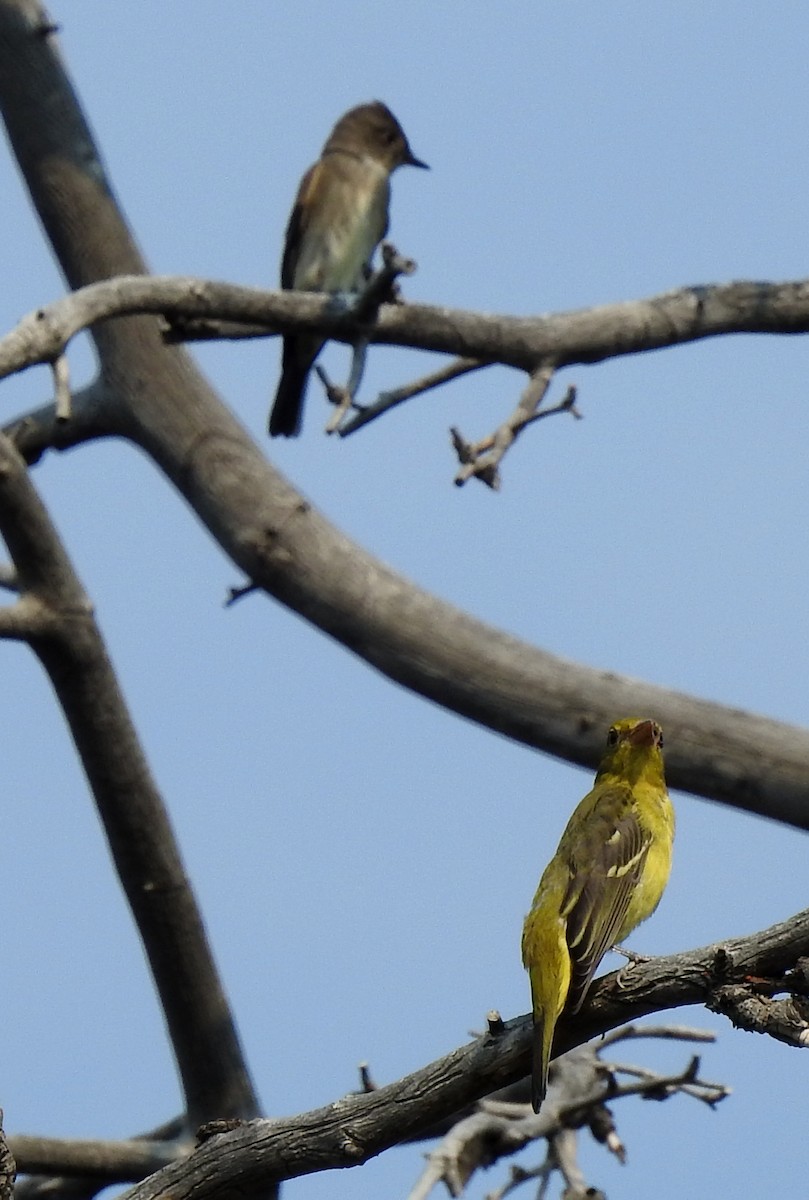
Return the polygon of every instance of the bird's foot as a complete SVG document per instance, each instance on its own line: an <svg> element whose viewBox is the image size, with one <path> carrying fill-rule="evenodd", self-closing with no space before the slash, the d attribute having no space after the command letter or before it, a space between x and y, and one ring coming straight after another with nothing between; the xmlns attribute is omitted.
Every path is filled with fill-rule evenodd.
<svg viewBox="0 0 809 1200"><path fill-rule="evenodd" d="M351 312L356 305L358 298L358 292L349 290L341 291L330 293L328 308L333 312L342 314Z"/></svg>
<svg viewBox="0 0 809 1200"><path fill-rule="evenodd" d="M623 956L628 960L626 965L618 971L616 978L616 985L620 990L627 986L627 976L632 969L637 966L650 961L650 956L640 954L617 945L612 947L613 951Z"/></svg>

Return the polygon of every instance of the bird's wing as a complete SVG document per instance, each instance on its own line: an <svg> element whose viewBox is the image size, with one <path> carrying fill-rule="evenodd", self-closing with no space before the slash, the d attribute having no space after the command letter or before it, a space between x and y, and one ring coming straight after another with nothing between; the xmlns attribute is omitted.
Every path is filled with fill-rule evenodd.
<svg viewBox="0 0 809 1200"><path fill-rule="evenodd" d="M581 1007L601 958L612 944L623 923L633 893L641 876L650 842L640 825L633 808L631 788L627 785L616 784L605 789L598 798L589 818L584 841L578 843L569 863L570 879L560 912L566 921L566 936L571 958L571 980L567 1004L574 1013Z"/></svg>
<svg viewBox="0 0 809 1200"><path fill-rule="evenodd" d="M299 261L301 245L306 231L308 215L312 210L312 201L318 189L319 180L322 173L322 161L318 160L304 175L300 183L287 226L281 270L281 286L285 289L294 289L296 269Z"/></svg>

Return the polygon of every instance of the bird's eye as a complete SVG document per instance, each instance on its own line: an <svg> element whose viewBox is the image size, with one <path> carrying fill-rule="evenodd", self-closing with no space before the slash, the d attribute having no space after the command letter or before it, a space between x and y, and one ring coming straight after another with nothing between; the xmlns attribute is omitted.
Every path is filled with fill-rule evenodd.
<svg viewBox="0 0 809 1200"><path fill-rule="evenodd" d="M615 727L611 727L608 732L607 741L608 746L614 746L617 744L619 736L618 729Z"/></svg>
<svg viewBox="0 0 809 1200"><path fill-rule="evenodd" d="M658 747L662 749L664 744L664 739L662 730L658 729L657 732L657 743Z"/></svg>

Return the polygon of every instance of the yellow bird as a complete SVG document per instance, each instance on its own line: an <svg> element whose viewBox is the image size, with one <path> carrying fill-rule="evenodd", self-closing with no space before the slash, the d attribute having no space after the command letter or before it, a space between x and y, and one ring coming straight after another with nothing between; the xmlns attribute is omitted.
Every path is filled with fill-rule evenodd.
<svg viewBox="0 0 809 1200"><path fill-rule="evenodd" d="M608 948L620 942L656 909L670 876L675 818L664 780L662 728L651 719L626 718L609 728L606 748L592 788L572 814L556 852L542 876L523 929L522 958L530 977L534 1028L532 1072L532 1106L537 1113L545 1096L555 1027L563 1011L575 1013L581 1008L599 963Z"/></svg>

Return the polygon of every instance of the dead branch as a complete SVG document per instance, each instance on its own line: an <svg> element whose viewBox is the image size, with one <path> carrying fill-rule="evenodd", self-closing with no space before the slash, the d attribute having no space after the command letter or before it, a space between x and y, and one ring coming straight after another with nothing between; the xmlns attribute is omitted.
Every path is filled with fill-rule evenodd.
<svg viewBox="0 0 809 1200"><path fill-rule="evenodd" d="M10 1200L13 1194L16 1175L16 1164L13 1153L9 1147L3 1127L3 1110L0 1108L0 1200Z"/></svg>
<svg viewBox="0 0 809 1200"><path fill-rule="evenodd" d="M414 586L355 545L316 511L273 469L180 347L166 346L155 316L120 316L91 327L102 373L59 432L51 409L28 415L14 425L14 441L29 460L48 448L111 432L127 437L151 455L244 575L390 678L464 716L549 753L586 766L595 766L604 729L619 711L646 711L665 725L668 744L667 769L670 785L805 828L809 826L809 732L629 679L564 661L491 628ZM92 295L99 321L111 294L127 313L136 293L158 313L172 301L212 314L213 287L240 296L241 317L267 320L269 295L246 289L136 277L126 282L108 277L145 271L51 38L38 32L48 20L35 0L5 0L0 5L0 104L26 183L71 287L98 285ZM617 346L622 353L743 328L792 333L809 324L809 282L779 285L744 283L717 289L689 288L654 300L553 317L506 320L409 305L382 307L372 338L518 364L528 370L545 356L558 363L595 360ZM63 349L66 333L87 317L87 296L80 321L66 317L72 296L52 310L65 328L49 334L45 320L29 320L13 354L4 338L4 370L19 369L27 362L50 361ZM328 332L322 298L279 292L270 300L291 324L305 319ZM68 170L65 163L82 163L82 172ZM358 331L343 326L348 341Z"/></svg>
<svg viewBox="0 0 809 1200"><path fill-rule="evenodd" d="M53 358L77 332L116 317L135 314L228 321L251 326L251 337L311 329L348 344L359 334L368 334L371 343L440 352L479 360L478 365L498 363L531 372L539 362L553 361L558 369L738 333L785 335L809 332L809 280L774 282L739 281L678 288L644 299L534 317L516 317L416 304L382 306L373 328L349 310L336 307L329 296L285 291L267 291L192 277L154 276L120 276L89 285L84 294L66 297L22 320L13 342L1 341L0 373L4 375L49 358L40 348L44 337ZM36 334L37 324L55 318L57 330Z"/></svg>
<svg viewBox="0 0 809 1200"><path fill-rule="evenodd" d="M202 921L163 802L150 773L86 595L22 461L8 439L0 435L0 529L16 569L20 598L0 612L0 634L27 641L47 672L66 717L93 793L121 882L142 937L165 1013L192 1123L215 1114L257 1114L258 1107L233 1021L208 943Z"/></svg>
<svg viewBox="0 0 809 1200"><path fill-rule="evenodd" d="M358 1165L389 1147L415 1137L471 1102L527 1075L530 1058L531 1018L527 1015L505 1023L501 1035L485 1034L406 1078L364 1094L353 1094L321 1109L283 1120L250 1122L207 1141L188 1161L169 1166L130 1191L129 1200L186 1200L224 1200L237 1186L243 1199L260 1195L271 1182L321 1170ZM558 1054L642 1015L692 1003L707 1003L719 988L755 977L786 981L789 972L809 948L809 914L809 910L750 937L734 939L673 956L650 960L633 968L622 986L618 986L616 972L598 981L584 1010L560 1023L556 1048ZM545 1106L534 1122L552 1119Z"/></svg>
<svg viewBox="0 0 809 1200"><path fill-rule="evenodd" d="M459 359L398 389L382 392L374 403L367 406L356 406L356 414L339 431L341 437L346 437L405 401L487 365L473 359Z"/></svg>
<svg viewBox="0 0 809 1200"><path fill-rule="evenodd" d="M585 1129L623 1163L627 1155L612 1114L604 1102L635 1095L660 1101L681 1093L695 1097L713 1107L729 1094L727 1087L704 1082L698 1078L699 1060L694 1058L681 1072L665 1075L646 1069L626 1068L640 1080L633 1084L616 1084L611 1078L616 1068L600 1058L606 1041L581 1046L555 1059L548 1095L539 1115L534 1115L527 1103L506 1103L492 1099L481 1101L477 1112L458 1122L428 1156L428 1164L407 1200L423 1200L437 1183L443 1182L452 1196L460 1196L477 1170L488 1168L502 1158L513 1155L532 1142L547 1138L548 1146L544 1161L533 1168L514 1167L506 1183L493 1194L505 1195L523 1183L539 1178L546 1185L555 1170L561 1171L568 1187L585 1187L577 1163L578 1131ZM666 1027L650 1028L651 1036L671 1036ZM697 1040L714 1040L714 1035L697 1030ZM672 1034L679 1040L683 1038L682 1028Z"/></svg>

